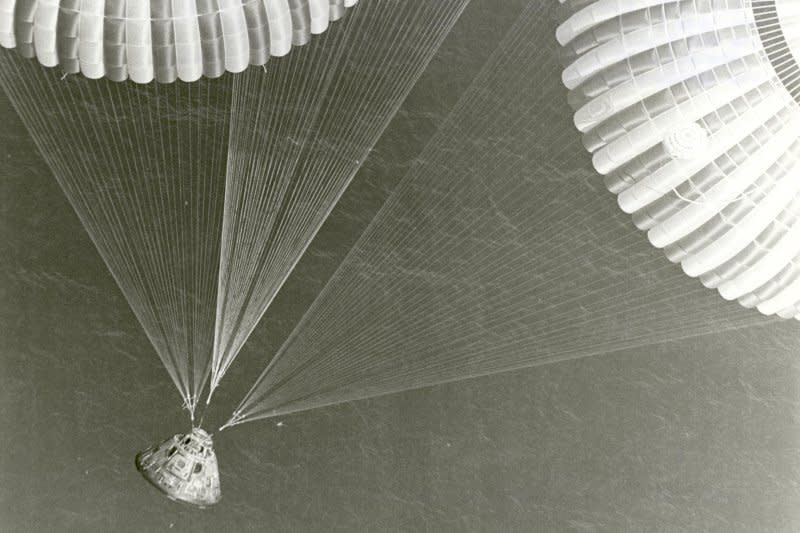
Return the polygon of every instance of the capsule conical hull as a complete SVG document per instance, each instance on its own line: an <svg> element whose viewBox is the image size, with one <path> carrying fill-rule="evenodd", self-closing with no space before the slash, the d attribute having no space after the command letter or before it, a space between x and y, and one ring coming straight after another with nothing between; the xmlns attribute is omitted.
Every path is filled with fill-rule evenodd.
<svg viewBox="0 0 800 533"><path fill-rule="evenodd" d="M148 481L172 499L203 507L215 504L221 499L218 465L211 438L203 429L195 428L188 434L177 434L166 440L139 453L136 457L136 467Z"/></svg>

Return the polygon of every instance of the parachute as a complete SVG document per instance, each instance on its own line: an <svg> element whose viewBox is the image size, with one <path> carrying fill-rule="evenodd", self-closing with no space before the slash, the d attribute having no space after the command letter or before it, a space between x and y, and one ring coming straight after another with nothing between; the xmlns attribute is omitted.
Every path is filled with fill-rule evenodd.
<svg viewBox="0 0 800 533"><path fill-rule="evenodd" d="M574 120L597 171L604 175L607 188L616 194L620 208L633 216L634 223L673 262L680 263L685 273L730 299L768 315L800 319L800 84L800 13L797 2L782 0L727 0L720 2L635 0L631 1L598 0L590 3L566 2L576 7L556 32L568 65L561 76L575 112Z"/></svg>
<svg viewBox="0 0 800 533"><path fill-rule="evenodd" d="M323 33L332 21L339 20L359 0L225 0L213 1L191 0L162 1L158 0L1 0L0 5L0 47L17 48L24 57L35 57L45 67L59 66L67 74L81 73L92 79L106 77L114 81L132 80L137 83L171 83L177 80L192 82L203 76L215 78L226 72L241 72L251 65L263 65L272 57L285 56L293 46L305 45L313 34Z"/></svg>

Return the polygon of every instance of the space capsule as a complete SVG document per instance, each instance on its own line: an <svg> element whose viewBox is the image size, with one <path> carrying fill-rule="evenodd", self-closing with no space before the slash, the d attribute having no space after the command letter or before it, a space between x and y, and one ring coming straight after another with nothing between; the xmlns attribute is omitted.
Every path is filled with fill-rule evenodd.
<svg viewBox="0 0 800 533"><path fill-rule="evenodd" d="M217 503L221 497L218 465L211 436L201 428L193 428L190 434L177 434L155 446L149 448L139 453L136 458L136 465L138 469L147 480L171 499L203 507Z"/></svg>

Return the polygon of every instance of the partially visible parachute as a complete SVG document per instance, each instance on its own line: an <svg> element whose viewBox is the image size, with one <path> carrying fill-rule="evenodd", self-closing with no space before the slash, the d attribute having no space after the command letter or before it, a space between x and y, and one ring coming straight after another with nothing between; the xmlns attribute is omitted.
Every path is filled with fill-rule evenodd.
<svg viewBox="0 0 800 533"><path fill-rule="evenodd" d="M470 0L370 0L312 43L261 69L225 74L288 52L289 44L302 44L356 2L340 0L194 0L166 2L123 0L90 1L0 0L0 36L3 46L15 45L24 56L36 56L42 63L87 76L67 76L0 49L0 83L109 268L165 366L192 417L210 377L215 388L289 274ZM188 55L193 62L181 64L184 23L201 32L201 46ZM81 58L101 43L102 68ZM197 80L192 83L115 83L128 77L135 82Z"/></svg>
<svg viewBox="0 0 800 533"><path fill-rule="evenodd" d="M0 47L17 48L24 57L36 57L41 64L48 67L59 65L64 72L72 74L81 73L90 79L106 77L114 81L131 80L138 83L147 83L153 80L163 83L197 81L201 76L216 78L226 72L241 72L251 65L263 65L273 56L285 56L293 46L305 45L313 34L323 33L331 22L341 18L347 8L356 4L357 0L0 0Z"/></svg>
<svg viewBox="0 0 800 533"><path fill-rule="evenodd" d="M800 319L800 65L800 3L792 0L595 0L566 0L571 14L556 32L568 64L562 77L575 113L574 120L598 172L606 176L606 186L618 196L618 204L673 262L680 262L686 274L699 278L706 287L717 289L722 296L768 315Z"/></svg>

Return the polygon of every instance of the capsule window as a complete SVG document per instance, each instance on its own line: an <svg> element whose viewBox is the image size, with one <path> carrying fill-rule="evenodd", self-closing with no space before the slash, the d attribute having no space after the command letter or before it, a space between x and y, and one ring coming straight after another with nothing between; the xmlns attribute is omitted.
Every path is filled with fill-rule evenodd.
<svg viewBox="0 0 800 533"><path fill-rule="evenodd" d="M199 474L202 470L202 464L200 463L196 463L194 467L194 474Z"/></svg>

